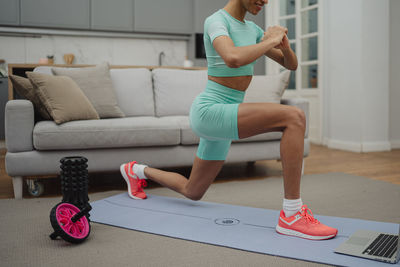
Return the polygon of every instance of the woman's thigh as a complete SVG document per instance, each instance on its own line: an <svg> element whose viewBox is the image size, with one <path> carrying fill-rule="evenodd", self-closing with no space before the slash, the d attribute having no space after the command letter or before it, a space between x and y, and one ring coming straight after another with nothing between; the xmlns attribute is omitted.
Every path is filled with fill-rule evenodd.
<svg viewBox="0 0 400 267"><path fill-rule="evenodd" d="M238 110L238 132L239 138L246 138L255 135L267 132L276 131L283 131L290 121L294 119L294 117L299 116L301 112L298 108L291 106L284 105L273 103L240 103Z"/></svg>
<svg viewBox="0 0 400 267"><path fill-rule="evenodd" d="M238 139L237 127L238 107L239 103L231 104L210 104L205 107L203 106L200 113L196 108L191 112L190 117L191 125L193 130L198 136L206 138L210 140L233 140Z"/></svg>

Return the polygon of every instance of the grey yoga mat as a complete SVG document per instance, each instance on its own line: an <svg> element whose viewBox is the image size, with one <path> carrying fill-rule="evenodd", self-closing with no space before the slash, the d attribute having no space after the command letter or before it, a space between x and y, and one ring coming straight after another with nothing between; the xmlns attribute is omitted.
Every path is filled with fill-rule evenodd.
<svg viewBox="0 0 400 267"><path fill-rule="evenodd" d="M277 234L275 228L280 211L199 201L151 195L145 200L135 200L130 198L127 193L123 193L90 203L93 208L90 214L91 221L108 225L171 237L254 252L328 264L347 266L394 266L381 262L334 253L335 249L353 233L357 230L362 229L398 234L398 224L354 219L314 215L320 222L339 229L338 235L334 238L329 240L315 241Z"/></svg>

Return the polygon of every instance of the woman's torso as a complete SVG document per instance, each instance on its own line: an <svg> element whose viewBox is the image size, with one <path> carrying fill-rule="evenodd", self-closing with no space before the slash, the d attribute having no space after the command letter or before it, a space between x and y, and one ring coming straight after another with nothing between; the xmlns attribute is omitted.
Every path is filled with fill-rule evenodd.
<svg viewBox="0 0 400 267"><path fill-rule="evenodd" d="M251 75L246 76L226 77L217 77L208 75L208 79L213 81L217 83L236 90L242 91L246 91L252 79Z"/></svg>
<svg viewBox="0 0 400 267"><path fill-rule="evenodd" d="M225 63L222 57L217 52L213 46L213 42L215 38L221 35L229 36L232 40L235 46L243 46L252 45L260 42L264 31L253 22L245 20L244 21L240 21L233 17L223 9L221 9L206 18L204 26L204 43L207 60L208 72L208 79L222 85L236 90L245 91L248 87L252 79L253 69L255 62L236 68L229 68Z"/></svg>

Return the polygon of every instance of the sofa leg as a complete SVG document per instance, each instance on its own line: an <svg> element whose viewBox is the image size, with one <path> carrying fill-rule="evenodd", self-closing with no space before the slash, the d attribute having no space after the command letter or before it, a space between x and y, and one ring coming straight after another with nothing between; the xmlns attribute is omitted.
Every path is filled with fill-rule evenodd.
<svg viewBox="0 0 400 267"><path fill-rule="evenodd" d="M17 199L22 199L23 193L23 177L21 176L15 176L17 177L12 177L13 186L14 192L14 198Z"/></svg>

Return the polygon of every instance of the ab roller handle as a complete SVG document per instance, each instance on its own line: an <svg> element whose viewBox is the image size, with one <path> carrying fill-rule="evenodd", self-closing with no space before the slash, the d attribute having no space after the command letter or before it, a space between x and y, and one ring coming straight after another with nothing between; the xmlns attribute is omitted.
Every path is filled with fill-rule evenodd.
<svg viewBox="0 0 400 267"><path fill-rule="evenodd" d="M92 208L91 206L86 206L86 207L81 210L81 211L74 215L71 219L72 222L75 223L82 217L88 214L89 212Z"/></svg>
<svg viewBox="0 0 400 267"><path fill-rule="evenodd" d="M66 241L73 243L80 243L86 240L90 233L90 216L89 212L92 208L88 201L88 177L87 164L88 160L84 157L65 157L60 160L61 166L60 174L63 197L62 202L58 203L50 212L50 221L54 231L49 237L54 240L59 236Z"/></svg>

